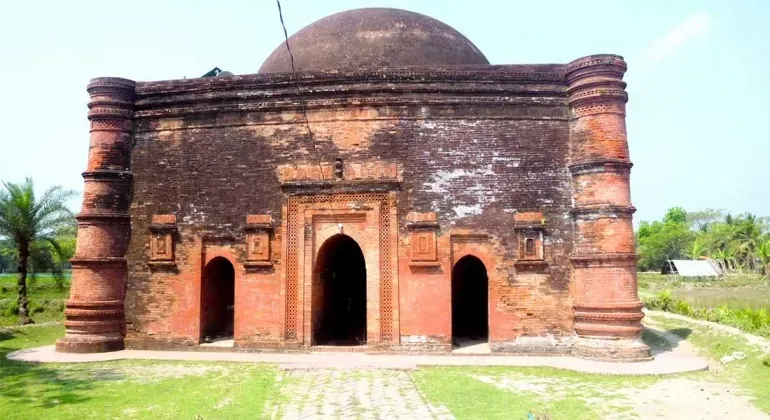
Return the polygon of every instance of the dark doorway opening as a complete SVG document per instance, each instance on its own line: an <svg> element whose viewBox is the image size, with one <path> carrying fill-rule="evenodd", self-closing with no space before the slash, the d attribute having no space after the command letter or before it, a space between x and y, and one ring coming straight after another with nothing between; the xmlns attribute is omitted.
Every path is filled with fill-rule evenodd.
<svg viewBox="0 0 770 420"><path fill-rule="evenodd" d="M358 244L349 236L338 234L328 239L319 250L314 270L312 297L312 342L316 345L357 345L366 343L366 272L364 255Z"/></svg>
<svg viewBox="0 0 770 420"><path fill-rule="evenodd" d="M201 341L210 342L219 339L233 338L234 324L234 267L226 258L218 257L210 261L204 268L201 289Z"/></svg>
<svg viewBox="0 0 770 420"><path fill-rule="evenodd" d="M452 272L452 335L453 345L457 347L469 342L480 341L488 342L488 278L486 268L481 260L474 256L469 255L460 259L455 265Z"/></svg>

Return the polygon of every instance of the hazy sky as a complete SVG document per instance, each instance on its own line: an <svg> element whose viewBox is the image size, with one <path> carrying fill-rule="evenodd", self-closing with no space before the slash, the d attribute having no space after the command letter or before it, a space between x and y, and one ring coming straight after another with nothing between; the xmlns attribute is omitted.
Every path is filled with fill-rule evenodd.
<svg viewBox="0 0 770 420"><path fill-rule="evenodd" d="M632 191L637 221L660 218L668 207L680 205L690 210L712 208L770 216L770 52L770 1L539 1L429 0L375 1L283 0L284 16L290 33L326 15L347 9L378 6L402 8L433 16L470 37L493 64L564 63L588 54L613 53L624 55L630 67L626 76L630 98L627 121L632 160ZM95 76L119 76L141 81L198 77L215 66L240 74L255 73L265 58L283 40L276 7L273 0L230 1L226 0L184 1L29 1L1 1L0 18L0 180L19 181L30 175L41 188L57 183L82 192L81 172L86 168L88 139L86 83Z"/></svg>

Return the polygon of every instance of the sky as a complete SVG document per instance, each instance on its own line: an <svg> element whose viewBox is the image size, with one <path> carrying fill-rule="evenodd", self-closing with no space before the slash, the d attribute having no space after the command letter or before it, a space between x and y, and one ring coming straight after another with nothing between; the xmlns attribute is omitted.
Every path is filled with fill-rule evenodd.
<svg viewBox="0 0 770 420"><path fill-rule="evenodd" d="M711 208L770 216L770 36L770 1L658 1L607 1L365 0L282 0L284 17L290 34L320 18L339 11L364 7L395 7L423 13L449 24L473 41L493 64L564 63L588 54L611 53L623 55L630 66L625 78L628 83L627 129L632 161L632 199L637 209L635 221L660 219L668 207L681 206L689 210ZM237 74L255 73L269 53L284 39L273 0L222 0L40 1L3 1L0 11L0 180L18 182L31 176L39 189L58 184L82 193L88 150L87 83L93 77L114 76L143 81L198 77L216 66ZM79 199L73 199L72 208L79 208Z"/></svg>

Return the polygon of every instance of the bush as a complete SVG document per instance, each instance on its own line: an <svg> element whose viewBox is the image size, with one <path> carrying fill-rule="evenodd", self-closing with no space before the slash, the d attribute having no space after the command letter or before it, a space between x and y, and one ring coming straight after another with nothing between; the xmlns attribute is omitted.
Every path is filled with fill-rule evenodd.
<svg viewBox="0 0 770 420"><path fill-rule="evenodd" d="M647 300L645 303L645 305L648 309L657 310L669 311L673 300L672 297L672 292L669 290L665 290L660 292L652 298Z"/></svg>
<svg viewBox="0 0 770 420"><path fill-rule="evenodd" d="M765 309L754 310L750 308L736 309L731 309L727 306L723 306L716 308L695 308L685 301L673 299L670 291L666 290L659 293L653 297L646 300L644 305L649 309L667 311L695 318L723 324L735 327L748 332L767 337L770 337L770 313Z"/></svg>
<svg viewBox="0 0 770 420"><path fill-rule="evenodd" d="M3 316L10 317L18 315L18 309L19 311L18 302L14 299L7 299L9 300L0 301L0 312Z"/></svg>

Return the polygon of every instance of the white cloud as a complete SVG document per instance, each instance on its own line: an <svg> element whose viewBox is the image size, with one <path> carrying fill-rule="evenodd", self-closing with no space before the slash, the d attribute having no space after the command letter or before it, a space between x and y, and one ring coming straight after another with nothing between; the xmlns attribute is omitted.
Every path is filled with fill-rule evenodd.
<svg viewBox="0 0 770 420"><path fill-rule="evenodd" d="M690 41L699 37L703 36L709 31L710 25L710 21L709 16L705 13L699 13L689 17L685 20L672 28L663 35L653 41L645 52L646 58L652 62L658 62L667 57L674 54Z"/></svg>

